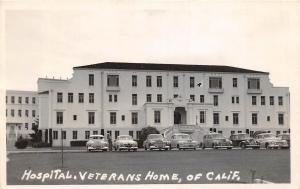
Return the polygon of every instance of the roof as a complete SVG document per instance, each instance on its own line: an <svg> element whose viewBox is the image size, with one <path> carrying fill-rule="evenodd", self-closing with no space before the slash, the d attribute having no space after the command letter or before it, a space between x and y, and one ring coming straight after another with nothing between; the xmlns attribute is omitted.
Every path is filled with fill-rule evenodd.
<svg viewBox="0 0 300 189"><path fill-rule="evenodd" d="M101 63L93 64L88 65L73 67L73 69L112 69L133 70L154 70L175 71L189 71L210 72L218 72L239 73L253 73L266 74L270 74L267 72L258 71L254 70L246 69L235 67L219 65L207 65L185 64L169 64L147 63L138 63L118 62L105 62Z"/></svg>

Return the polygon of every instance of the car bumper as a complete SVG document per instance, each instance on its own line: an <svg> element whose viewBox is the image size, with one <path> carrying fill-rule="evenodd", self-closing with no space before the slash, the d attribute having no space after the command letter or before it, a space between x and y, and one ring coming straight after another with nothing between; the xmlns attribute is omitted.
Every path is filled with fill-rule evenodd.
<svg viewBox="0 0 300 189"><path fill-rule="evenodd" d="M234 146L228 145L216 145L215 148L232 148Z"/></svg>
<svg viewBox="0 0 300 189"><path fill-rule="evenodd" d="M279 148L288 149L289 147L289 145L279 145Z"/></svg>
<svg viewBox="0 0 300 189"><path fill-rule="evenodd" d="M246 145L246 148L259 148L261 146L254 144L250 144Z"/></svg>
<svg viewBox="0 0 300 189"><path fill-rule="evenodd" d="M122 150L136 150L139 148L137 147L132 147L120 146L119 149Z"/></svg>
<svg viewBox="0 0 300 189"><path fill-rule="evenodd" d="M197 147L197 145L195 144L179 144L179 147L182 149L193 149Z"/></svg>
<svg viewBox="0 0 300 189"><path fill-rule="evenodd" d="M159 145L151 145L150 144L149 149L169 149L170 146L168 145L161 145L163 146Z"/></svg>
<svg viewBox="0 0 300 189"><path fill-rule="evenodd" d="M90 150L108 150L108 147L104 146L88 146L87 149Z"/></svg>

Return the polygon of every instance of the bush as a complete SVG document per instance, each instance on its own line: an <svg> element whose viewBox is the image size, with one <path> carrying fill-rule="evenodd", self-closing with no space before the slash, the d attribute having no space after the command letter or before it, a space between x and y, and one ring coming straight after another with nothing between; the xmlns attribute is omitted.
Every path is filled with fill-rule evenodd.
<svg viewBox="0 0 300 189"><path fill-rule="evenodd" d="M34 142L36 143L32 143L32 147L35 148L49 147L51 147L51 144L50 143L40 142Z"/></svg>
<svg viewBox="0 0 300 189"><path fill-rule="evenodd" d="M143 146L143 141L145 141L148 135L151 134L159 134L159 131L154 127L149 127L151 126L147 127L146 127L141 130L141 135L138 141L138 144L141 149Z"/></svg>
<svg viewBox="0 0 300 189"><path fill-rule="evenodd" d="M28 140L26 139L19 138L15 143L15 147L19 149L25 149L28 145Z"/></svg>
<svg viewBox="0 0 300 189"><path fill-rule="evenodd" d="M87 140L77 140L75 141L70 141L70 146L86 146Z"/></svg>

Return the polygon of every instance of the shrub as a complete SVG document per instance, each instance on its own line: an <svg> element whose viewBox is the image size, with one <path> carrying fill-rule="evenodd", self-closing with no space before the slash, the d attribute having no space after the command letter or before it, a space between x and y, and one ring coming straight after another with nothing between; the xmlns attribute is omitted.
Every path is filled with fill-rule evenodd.
<svg viewBox="0 0 300 189"><path fill-rule="evenodd" d="M15 143L15 147L19 149L25 149L26 148L28 144L28 140L26 139L19 138Z"/></svg>
<svg viewBox="0 0 300 189"><path fill-rule="evenodd" d="M77 140L75 141L70 141L70 146L86 146L87 140Z"/></svg>
<svg viewBox="0 0 300 189"><path fill-rule="evenodd" d="M50 143L40 142L34 142L36 143L32 143L32 147L35 148L49 147L51 147L51 144Z"/></svg>
<svg viewBox="0 0 300 189"><path fill-rule="evenodd" d="M141 135L138 142L139 147L143 147L143 141L145 141L148 135L151 134L159 134L159 132L155 127L151 127L150 126L143 128L141 131Z"/></svg>

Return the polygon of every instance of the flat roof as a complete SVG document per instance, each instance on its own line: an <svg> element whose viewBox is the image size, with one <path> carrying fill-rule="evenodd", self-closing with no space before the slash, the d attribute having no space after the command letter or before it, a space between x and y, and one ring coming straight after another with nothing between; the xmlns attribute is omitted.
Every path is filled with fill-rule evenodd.
<svg viewBox="0 0 300 189"><path fill-rule="evenodd" d="M245 69L236 67L220 65L208 65L186 64L171 64L149 63L138 63L118 62L102 62L104 63L99 63L81 66L73 67L73 69L111 69L132 70L153 70L174 71L190 71L209 72L242 73L250 73L269 74L268 72L264 72L255 70Z"/></svg>

